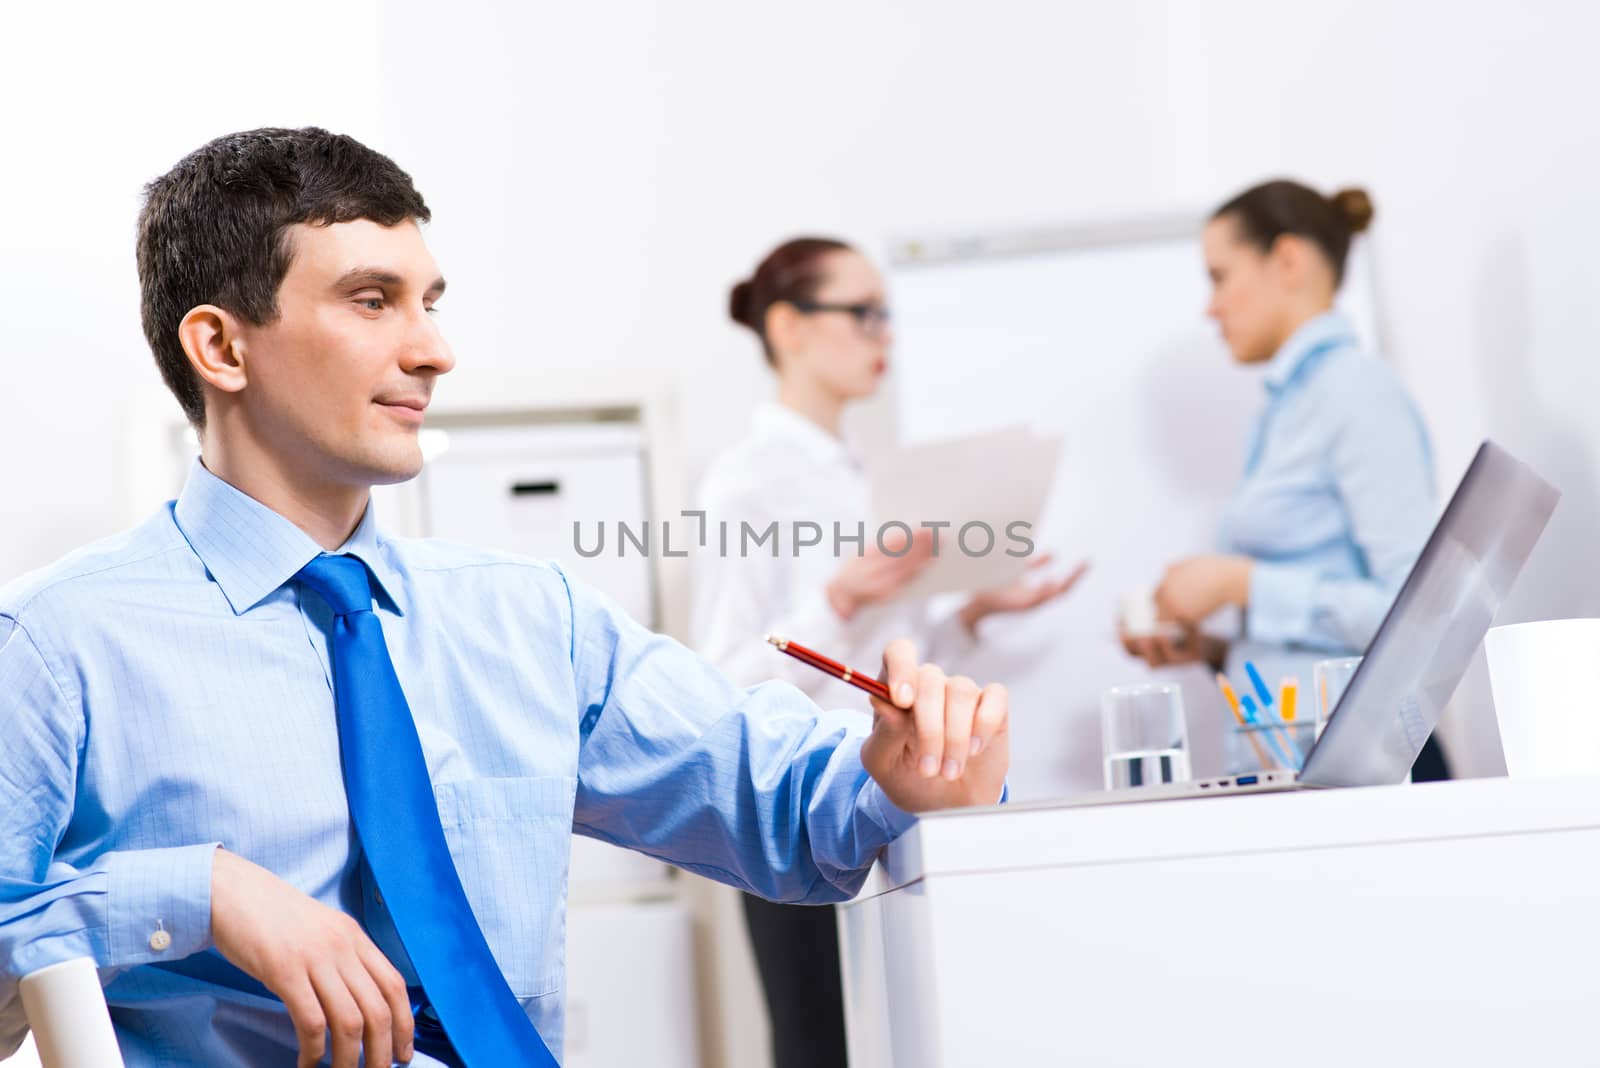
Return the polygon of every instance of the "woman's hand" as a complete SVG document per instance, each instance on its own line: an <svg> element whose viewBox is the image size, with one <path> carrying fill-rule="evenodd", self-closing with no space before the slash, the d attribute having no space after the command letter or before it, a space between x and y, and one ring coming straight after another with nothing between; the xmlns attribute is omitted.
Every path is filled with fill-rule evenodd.
<svg viewBox="0 0 1600 1068"><path fill-rule="evenodd" d="M1081 563L1068 575L1060 579L1036 584L1023 577L1012 583L975 593L959 612L960 618L969 633L974 633L979 622L988 615L1030 611L1066 593L1080 580L1088 567L1087 561ZM1043 567L1051 562L1052 554L1046 553L1029 563L1029 570Z"/></svg>
<svg viewBox="0 0 1600 1068"><path fill-rule="evenodd" d="M906 536L900 530L891 530L883 539L887 552L875 544L862 555L846 563L828 584L825 590L829 603L839 618L848 621L863 607L893 598L934 560L933 531L923 527L911 536L908 545Z"/></svg>
<svg viewBox="0 0 1600 1068"><path fill-rule="evenodd" d="M1226 658L1227 643L1220 639L1203 633L1194 628L1180 626L1176 633L1131 634L1124 630L1118 633L1127 653L1144 660L1151 668L1198 663L1205 663L1220 671Z"/></svg>
<svg viewBox="0 0 1600 1068"><path fill-rule="evenodd" d="M1154 595L1158 616L1162 620L1177 622L1186 628L1195 628L1216 611L1227 605L1245 606L1248 602L1250 575L1254 561L1243 556L1207 555L1186 559L1170 566Z"/></svg>

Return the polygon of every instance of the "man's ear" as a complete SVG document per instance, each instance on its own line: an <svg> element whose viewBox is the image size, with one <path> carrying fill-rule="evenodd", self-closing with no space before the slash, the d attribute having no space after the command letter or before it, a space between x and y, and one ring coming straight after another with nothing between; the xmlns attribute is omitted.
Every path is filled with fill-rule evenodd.
<svg viewBox="0 0 1600 1068"><path fill-rule="evenodd" d="M178 329L180 342L193 368L202 381L223 392L235 393L241 391L247 383L245 348L240 319L216 305L195 306L183 317Z"/></svg>

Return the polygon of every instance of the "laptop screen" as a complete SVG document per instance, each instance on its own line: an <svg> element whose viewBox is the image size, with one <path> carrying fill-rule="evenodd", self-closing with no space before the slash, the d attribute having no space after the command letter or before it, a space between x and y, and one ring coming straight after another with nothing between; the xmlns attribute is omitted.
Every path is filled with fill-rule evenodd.
<svg viewBox="0 0 1600 1068"><path fill-rule="evenodd" d="M1479 449L1311 752L1307 756L1298 781L1321 786L1383 785L1404 781L1554 510L1561 494L1532 469L1487 440Z"/></svg>

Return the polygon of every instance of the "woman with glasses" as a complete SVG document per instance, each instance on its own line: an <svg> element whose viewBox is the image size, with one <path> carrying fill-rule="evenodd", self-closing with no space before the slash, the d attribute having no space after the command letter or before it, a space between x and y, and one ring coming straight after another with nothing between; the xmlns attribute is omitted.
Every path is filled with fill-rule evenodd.
<svg viewBox="0 0 1600 1068"><path fill-rule="evenodd" d="M1262 369L1266 403L1248 434L1245 470L1222 516L1219 551L1172 563L1156 593L1158 614L1179 626L1176 636L1124 637L1127 648L1154 666L1205 660L1242 680L1245 661L1257 662L1271 681L1290 674L1309 686L1312 666L1321 658L1361 654L1370 641L1429 536L1436 510L1429 436L1414 401L1388 365L1362 349L1349 318L1334 307L1352 238L1369 225L1374 210L1366 192L1351 188L1328 197L1292 181L1273 181L1247 190L1217 209L1203 231L1203 249L1213 292L1208 310L1237 364ZM1212 614L1229 605L1243 611L1237 640L1221 641L1199 629ZM1448 774L1432 740L1417 763L1416 779Z"/></svg>
<svg viewBox="0 0 1600 1068"><path fill-rule="evenodd" d="M698 501L709 529L728 531L728 549L695 553L693 628L697 649L746 686L781 677L826 706L869 708L861 692L779 654L762 640L769 633L798 641L847 664L874 669L886 641L910 636L928 662L956 662L972 641L980 620L993 613L1028 610L1066 591L1073 578L978 592L944 616L931 615L926 601L898 596L935 557L931 530L879 546L877 518L872 514L868 483L856 451L840 430L845 408L875 394L886 370L892 338L883 278L869 260L844 242L803 237L778 246L730 296L731 318L754 332L778 382L775 401L757 408L747 437L715 461L702 482ZM835 916L831 907L787 906L746 896L744 909L771 1017L776 1068L846 1064ZM757 537L776 522L776 539L750 548L744 525ZM792 863L786 855L773 854L775 867Z"/></svg>

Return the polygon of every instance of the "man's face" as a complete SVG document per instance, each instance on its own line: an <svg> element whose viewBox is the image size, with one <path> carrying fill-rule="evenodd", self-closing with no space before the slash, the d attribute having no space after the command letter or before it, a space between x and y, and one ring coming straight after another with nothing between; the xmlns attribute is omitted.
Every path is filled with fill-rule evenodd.
<svg viewBox="0 0 1600 1068"><path fill-rule="evenodd" d="M278 319L265 326L244 326L248 384L239 399L253 438L272 456L320 483L360 487L404 481L416 475L423 462L417 438L436 378L454 367L454 357L432 319L432 308L445 285L414 221L387 228L367 219L325 226L295 225L289 231L293 260L277 294Z"/></svg>

